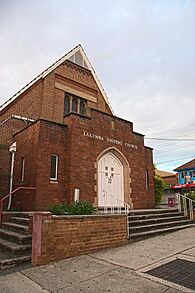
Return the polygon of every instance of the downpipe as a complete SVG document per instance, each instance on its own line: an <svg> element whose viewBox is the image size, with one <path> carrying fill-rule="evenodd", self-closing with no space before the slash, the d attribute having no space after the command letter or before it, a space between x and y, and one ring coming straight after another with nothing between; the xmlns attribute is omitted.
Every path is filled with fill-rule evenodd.
<svg viewBox="0 0 195 293"><path fill-rule="evenodd" d="M7 209L9 210L11 206L12 198L11 191L12 193L13 185L13 178L14 164L15 158L16 146L16 142L14 143L10 146L9 150L11 153L11 163L10 178L10 186L9 191L10 195L9 198L8 205Z"/></svg>

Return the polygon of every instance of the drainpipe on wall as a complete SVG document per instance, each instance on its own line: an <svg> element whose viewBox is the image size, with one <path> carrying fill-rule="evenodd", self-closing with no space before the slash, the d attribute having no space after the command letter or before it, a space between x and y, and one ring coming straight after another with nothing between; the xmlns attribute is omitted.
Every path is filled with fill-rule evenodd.
<svg viewBox="0 0 195 293"><path fill-rule="evenodd" d="M16 142L15 142L10 146L9 150L11 154L11 163L10 178L10 184L9 193L13 192L12 191L13 183L13 178L14 162L15 158L16 146ZM7 209L9 210L11 206L12 195L10 193L8 205Z"/></svg>

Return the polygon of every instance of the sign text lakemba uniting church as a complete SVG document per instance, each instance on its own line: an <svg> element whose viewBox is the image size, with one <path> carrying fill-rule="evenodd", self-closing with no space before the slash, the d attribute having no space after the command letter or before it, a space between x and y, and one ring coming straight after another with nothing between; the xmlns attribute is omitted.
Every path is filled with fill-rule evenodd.
<svg viewBox="0 0 195 293"><path fill-rule="evenodd" d="M127 147L134 148L132 149L136 149L138 148L137 145L136 145L129 143L121 141L106 137L105 139L105 137L90 133L86 131L85 132L84 130L83 135L90 138L95 139L102 141L105 141L119 145L123 145Z"/></svg>

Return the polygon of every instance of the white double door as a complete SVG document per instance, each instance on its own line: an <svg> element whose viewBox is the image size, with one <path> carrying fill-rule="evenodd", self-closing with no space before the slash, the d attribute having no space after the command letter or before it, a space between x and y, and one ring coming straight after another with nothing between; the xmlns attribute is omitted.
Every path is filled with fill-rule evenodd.
<svg viewBox="0 0 195 293"><path fill-rule="evenodd" d="M124 206L123 201L124 203L124 191L123 170L123 166L116 156L111 153L106 153L103 157L102 156L98 162L98 206Z"/></svg>

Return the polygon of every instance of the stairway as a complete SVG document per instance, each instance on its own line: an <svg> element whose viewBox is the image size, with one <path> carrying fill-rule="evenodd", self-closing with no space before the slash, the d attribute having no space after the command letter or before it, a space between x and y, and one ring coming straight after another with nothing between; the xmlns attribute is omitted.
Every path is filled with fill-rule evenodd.
<svg viewBox="0 0 195 293"><path fill-rule="evenodd" d="M23 212L25 213L19 212L14 212L11 216L10 220L6 222L2 221L2 226L0 229L0 270L3 269L13 267L19 264L26 262L30 262L31 258L32 244L32 236L29 231L30 231L30 217L32 217L32 213Z"/></svg>
<svg viewBox="0 0 195 293"><path fill-rule="evenodd" d="M195 226L195 222L186 217L181 213L179 213L177 209L153 209L149 210L131 210L128 217L129 227L129 240L133 241L153 236L160 234L174 231L192 226Z"/></svg>

